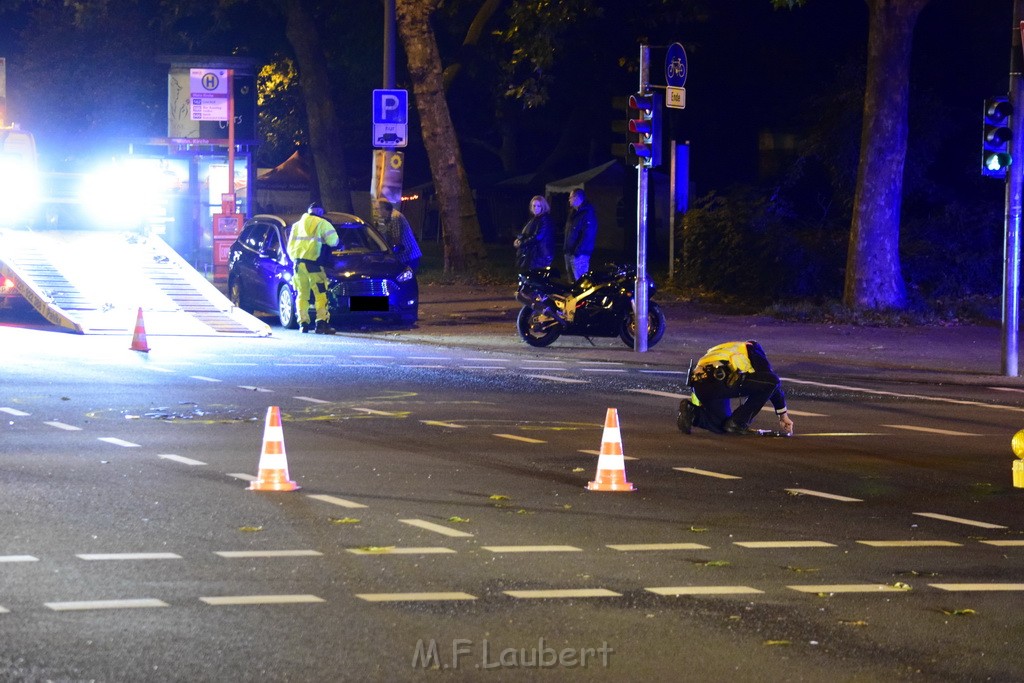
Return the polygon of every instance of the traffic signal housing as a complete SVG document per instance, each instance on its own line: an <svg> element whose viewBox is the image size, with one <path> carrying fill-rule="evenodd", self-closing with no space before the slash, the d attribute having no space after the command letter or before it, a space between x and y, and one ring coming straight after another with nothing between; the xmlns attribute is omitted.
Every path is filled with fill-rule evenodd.
<svg viewBox="0 0 1024 683"><path fill-rule="evenodd" d="M982 175L993 177L1005 177L1007 167L1013 162L1009 150L1009 143L1012 137L1012 131L1009 126L1013 109L1006 96L986 98L984 107Z"/></svg>
<svg viewBox="0 0 1024 683"><path fill-rule="evenodd" d="M661 115L662 97L661 93L637 93L629 97L630 119L628 125L629 133L638 135L637 140L629 142L630 151L637 157L639 165L648 168L652 168L660 165L662 141L661 128Z"/></svg>

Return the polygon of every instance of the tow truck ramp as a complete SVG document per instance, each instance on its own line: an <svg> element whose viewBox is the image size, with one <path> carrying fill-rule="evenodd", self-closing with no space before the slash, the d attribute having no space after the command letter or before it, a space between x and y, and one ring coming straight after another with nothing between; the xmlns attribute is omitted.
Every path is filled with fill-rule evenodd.
<svg viewBox="0 0 1024 683"><path fill-rule="evenodd" d="M42 231L2 229L0 233L0 273L14 281L19 293L41 314L52 323L81 334L133 334L138 308L143 310L147 335L190 336L232 335L243 336L270 336L270 326L232 305L229 299L157 236L136 233L58 230Z"/></svg>

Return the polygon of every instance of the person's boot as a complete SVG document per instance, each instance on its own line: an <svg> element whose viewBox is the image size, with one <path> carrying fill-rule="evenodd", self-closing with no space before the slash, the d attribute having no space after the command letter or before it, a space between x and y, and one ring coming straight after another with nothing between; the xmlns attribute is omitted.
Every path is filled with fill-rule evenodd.
<svg viewBox="0 0 1024 683"><path fill-rule="evenodd" d="M682 433L687 435L691 434L696 415L696 407L691 403L689 399L683 399L680 403L679 411L677 419L677 426Z"/></svg>
<svg viewBox="0 0 1024 683"><path fill-rule="evenodd" d="M306 322L302 322L304 323L300 323L300 328L302 333L307 333L314 329L312 323Z"/></svg>
<svg viewBox="0 0 1024 683"><path fill-rule="evenodd" d="M741 425L735 422L733 418L729 418L724 422L723 427L724 431L728 434L741 436L757 434L756 430L751 429L748 425Z"/></svg>
<svg viewBox="0 0 1024 683"><path fill-rule="evenodd" d="M335 329L329 326L328 322L323 320L316 321L315 334L333 335L336 333Z"/></svg>

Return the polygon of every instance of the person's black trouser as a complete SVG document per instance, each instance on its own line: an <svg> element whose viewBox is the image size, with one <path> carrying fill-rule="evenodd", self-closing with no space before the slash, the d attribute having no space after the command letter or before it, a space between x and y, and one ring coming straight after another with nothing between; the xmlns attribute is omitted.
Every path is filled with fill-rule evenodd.
<svg viewBox="0 0 1024 683"><path fill-rule="evenodd" d="M695 382L692 388L701 404L695 415L694 426L718 433L725 433L724 422L731 417L737 427L747 427L780 386L780 379L772 372L756 372L741 375L738 381L734 384L709 378ZM731 405L731 399L743 398L747 399L733 412Z"/></svg>

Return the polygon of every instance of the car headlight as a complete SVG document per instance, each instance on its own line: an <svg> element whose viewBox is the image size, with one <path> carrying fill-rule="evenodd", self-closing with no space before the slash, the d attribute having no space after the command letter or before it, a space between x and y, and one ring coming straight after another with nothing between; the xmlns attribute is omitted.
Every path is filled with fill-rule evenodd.
<svg viewBox="0 0 1024 683"><path fill-rule="evenodd" d="M414 278L414 273L410 268L406 267L396 278L396 281L401 282L405 282L409 281Z"/></svg>

